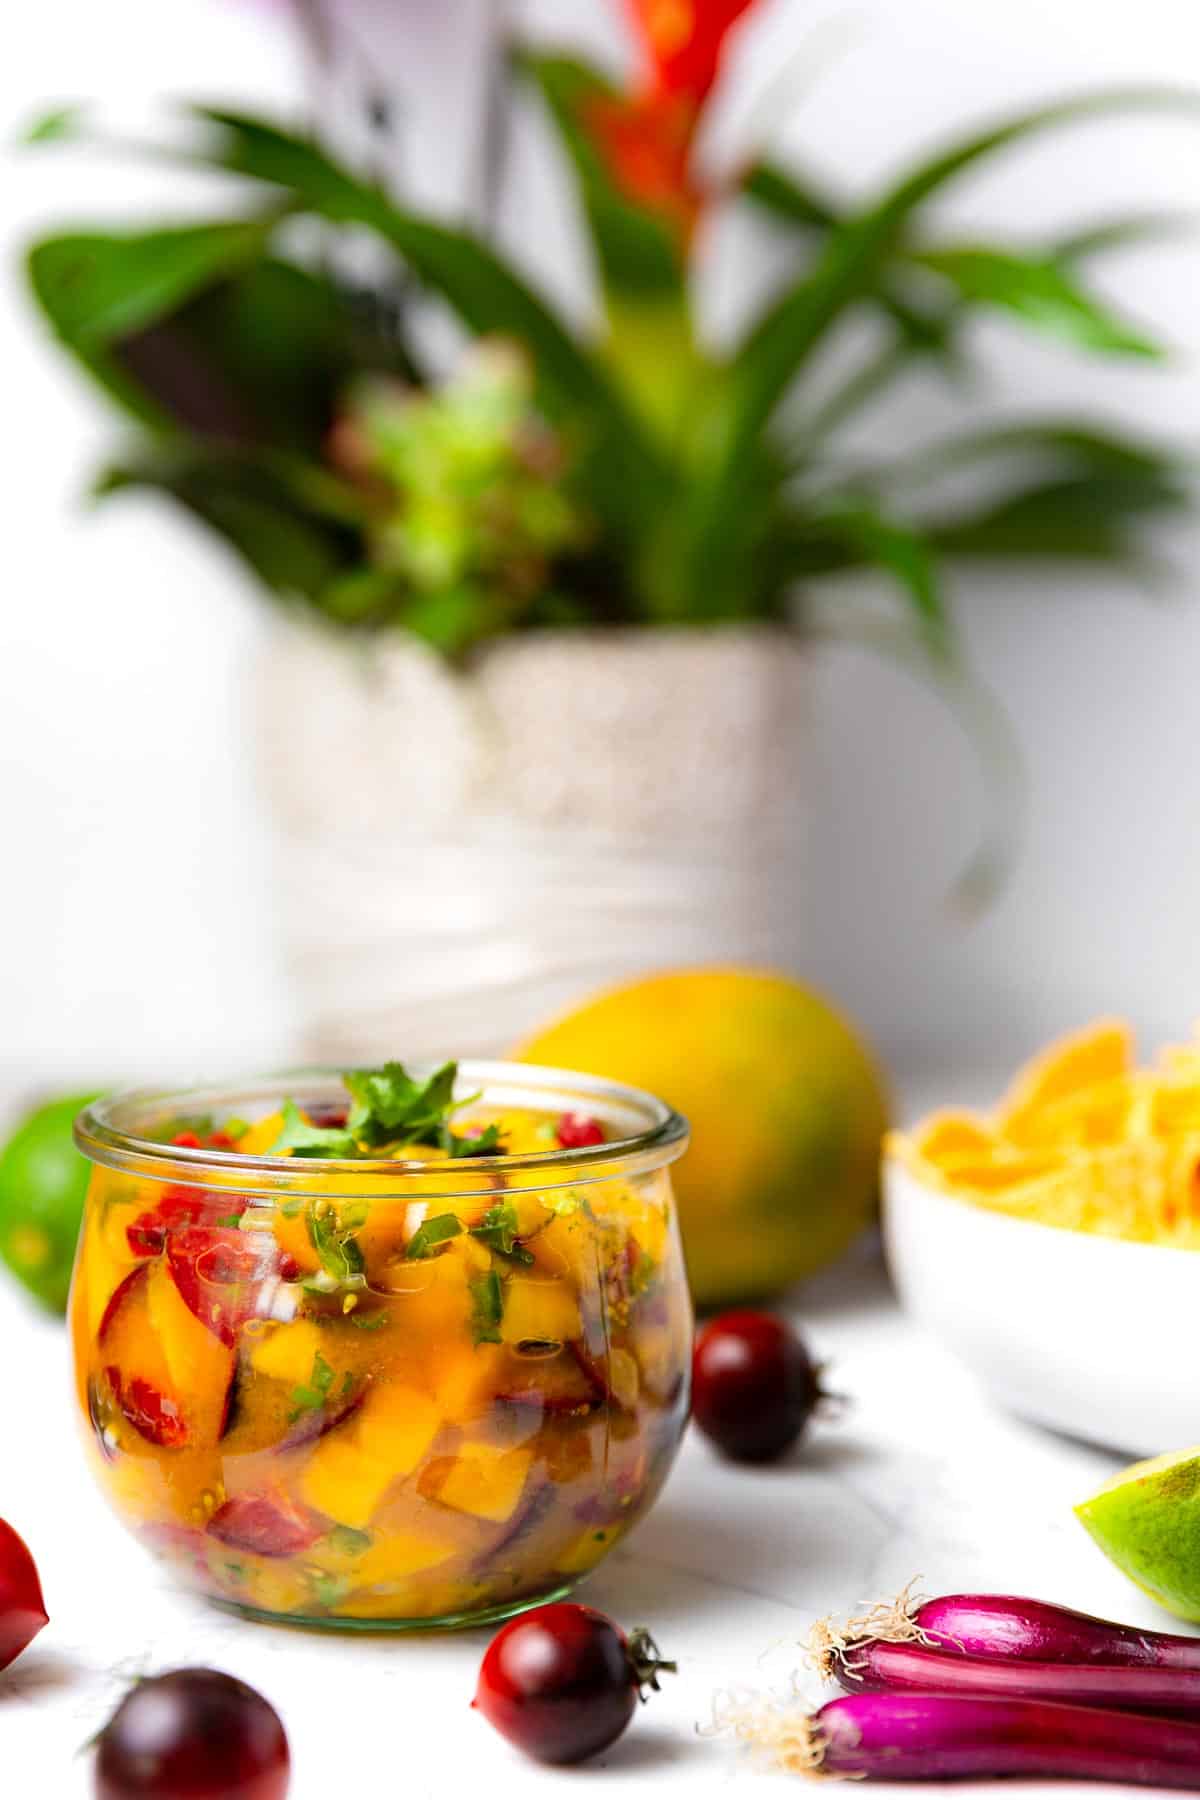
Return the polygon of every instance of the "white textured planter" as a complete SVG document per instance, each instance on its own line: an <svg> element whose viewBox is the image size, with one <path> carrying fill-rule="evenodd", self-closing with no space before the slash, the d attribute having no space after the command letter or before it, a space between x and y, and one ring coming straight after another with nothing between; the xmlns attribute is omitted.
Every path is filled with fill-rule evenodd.
<svg viewBox="0 0 1200 1800"><path fill-rule="evenodd" d="M280 624L256 674L261 772L275 820L282 933L301 1007L307 1052L321 1061L501 1051L531 1027L603 984L655 967L730 960L795 967L801 946L809 703L809 656L783 629L730 627L703 631L580 631L517 635L486 649L463 674L417 643L397 636L367 651L313 626Z"/></svg>

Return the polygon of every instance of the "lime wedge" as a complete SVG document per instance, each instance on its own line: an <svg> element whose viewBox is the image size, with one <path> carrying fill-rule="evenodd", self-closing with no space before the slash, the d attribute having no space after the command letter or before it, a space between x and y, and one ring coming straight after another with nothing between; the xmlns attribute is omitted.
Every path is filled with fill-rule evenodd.
<svg viewBox="0 0 1200 1800"><path fill-rule="evenodd" d="M1111 1561L1166 1610L1186 1620L1200 1621L1200 1445L1135 1463L1116 1475L1091 1498L1075 1508L1076 1515Z"/></svg>

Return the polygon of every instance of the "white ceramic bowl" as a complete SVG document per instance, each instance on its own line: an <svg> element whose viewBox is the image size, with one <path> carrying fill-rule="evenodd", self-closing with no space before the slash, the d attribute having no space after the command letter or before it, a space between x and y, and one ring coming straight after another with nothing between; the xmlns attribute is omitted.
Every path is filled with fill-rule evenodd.
<svg viewBox="0 0 1200 1800"><path fill-rule="evenodd" d="M1200 1442L1200 1253L1080 1233L990 1211L932 1188L891 1157L884 1171L884 1233L889 1266L903 1302L912 1315L958 1355L997 1399L1023 1416L1092 1442L1142 1457Z"/></svg>

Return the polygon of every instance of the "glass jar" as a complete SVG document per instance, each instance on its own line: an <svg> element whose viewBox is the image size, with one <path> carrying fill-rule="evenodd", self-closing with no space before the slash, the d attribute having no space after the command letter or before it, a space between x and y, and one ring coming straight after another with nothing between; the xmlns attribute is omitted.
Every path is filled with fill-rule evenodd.
<svg viewBox="0 0 1200 1800"><path fill-rule="evenodd" d="M650 1095L583 1076L521 1065L464 1063L455 1088L486 1116L515 1122L517 1153L403 1160L315 1159L269 1153L287 1097L316 1123L345 1114L347 1093L339 1074L309 1070L220 1088L130 1094L92 1104L76 1122L77 1143L94 1167L70 1304L78 1404L95 1476L119 1516L148 1546L215 1602L253 1617L343 1628L449 1627L490 1621L569 1592L649 1508L671 1465L688 1413L692 1318L668 1167L687 1147L687 1123ZM563 1115L585 1115L600 1141L563 1149L557 1139Z"/></svg>

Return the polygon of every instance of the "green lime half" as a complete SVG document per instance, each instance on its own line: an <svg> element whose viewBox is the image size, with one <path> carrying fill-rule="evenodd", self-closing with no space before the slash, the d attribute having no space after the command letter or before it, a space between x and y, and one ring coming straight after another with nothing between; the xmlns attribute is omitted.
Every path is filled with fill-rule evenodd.
<svg viewBox="0 0 1200 1800"><path fill-rule="evenodd" d="M1096 1495L1074 1509L1078 1517L1108 1557L1146 1593L1170 1612L1183 1619L1200 1621L1200 1450L1198 1446L1135 1463L1111 1479Z"/></svg>
<svg viewBox="0 0 1200 1800"><path fill-rule="evenodd" d="M95 1094L70 1095L37 1108L25 1116L0 1153L0 1258L38 1300L57 1313L65 1313L73 1262L89 1178L89 1166L73 1145L72 1126L76 1114Z"/></svg>

